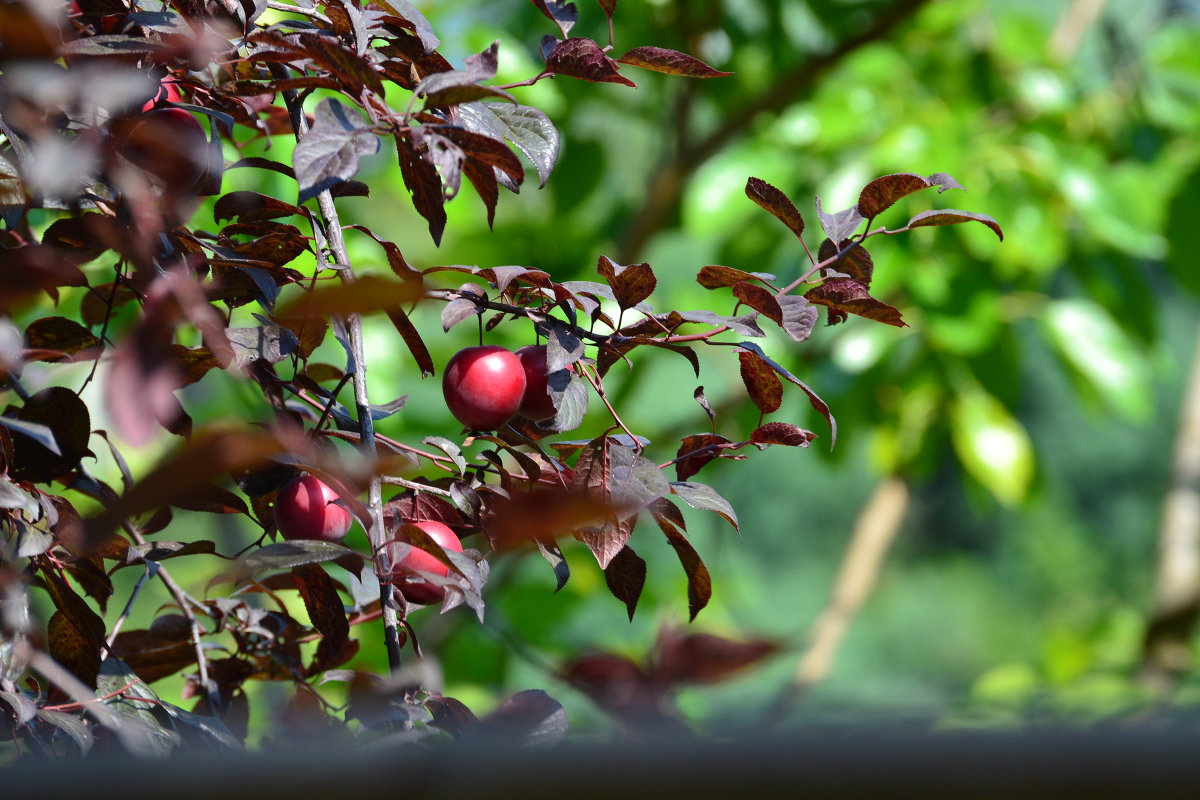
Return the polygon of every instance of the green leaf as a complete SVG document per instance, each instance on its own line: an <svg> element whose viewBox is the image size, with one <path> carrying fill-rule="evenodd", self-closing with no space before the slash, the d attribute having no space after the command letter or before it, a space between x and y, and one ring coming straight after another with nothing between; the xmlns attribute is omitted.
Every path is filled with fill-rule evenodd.
<svg viewBox="0 0 1200 800"><path fill-rule="evenodd" d="M1108 406L1131 421L1145 421L1153 411L1152 376L1145 354L1141 352L1103 308L1091 301L1083 299L1066 299L1051 302L1041 318L1049 338L1065 361L1092 387Z"/></svg>
<svg viewBox="0 0 1200 800"><path fill-rule="evenodd" d="M951 430L954 447L967 471L1005 505L1013 505L1023 500L1028 491L1034 473L1034 454L1028 434L1020 422L1013 418L998 400L978 386L970 385L961 389L954 400L951 411Z"/></svg>

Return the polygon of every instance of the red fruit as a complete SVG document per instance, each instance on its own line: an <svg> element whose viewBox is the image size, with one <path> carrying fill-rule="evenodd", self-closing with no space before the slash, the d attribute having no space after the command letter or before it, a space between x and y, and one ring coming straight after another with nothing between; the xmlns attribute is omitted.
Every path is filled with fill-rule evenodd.
<svg viewBox="0 0 1200 800"><path fill-rule="evenodd" d="M464 348L454 355L447 364L443 377L443 393L448 409L463 425L476 430L496 430L516 413L521 404L526 388L525 371L520 360L515 354L502 347L489 345Z"/></svg>
<svg viewBox="0 0 1200 800"><path fill-rule="evenodd" d="M450 568L434 556L414 547L401 559L399 542L409 543L402 531L398 538L384 546L392 564L391 571L392 581L408 602L425 605L440 603L445 597L445 587L421 580L412 580L415 571L423 571L442 576L449 575ZM413 523L446 551L463 552L462 543L455 533L443 523L428 520Z"/></svg>
<svg viewBox="0 0 1200 800"><path fill-rule="evenodd" d="M192 188L207 173L209 154L209 142L200 122L188 112L176 107L151 110L125 122L118 132L120 152L131 162L160 179L172 190L182 191Z"/></svg>
<svg viewBox="0 0 1200 800"><path fill-rule="evenodd" d="M521 414L531 420L541 422L552 418L558 413L549 394L547 383L547 348L543 345L527 345L514 352L522 363L526 379L526 389L519 409ZM573 364L567 368L574 372Z"/></svg>
<svg viewBox="0 0 1200 800"><path fill-rule="evenodd" d="M346 535L353 521L351 513L336 503L338 496L331 488L315 477L306 474L288 484L279 491L275 503L275 519L279 531L286 540L317 540L340 542Z"/></svg>
<svg viewBox="0 0 1200 800"><path fill-rule="evenodd" d="M141 112L147 112L152 110L166 102L181 102L182 96L179 90L177 82L172 78L166 78L160 84L157 93L141 107Z"/></svg>

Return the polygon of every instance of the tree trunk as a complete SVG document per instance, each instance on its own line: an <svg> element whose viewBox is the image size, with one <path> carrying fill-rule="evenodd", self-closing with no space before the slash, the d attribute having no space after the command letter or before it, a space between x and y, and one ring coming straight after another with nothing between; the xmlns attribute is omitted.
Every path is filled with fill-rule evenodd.
<svg viewBox="0 0 1200 800"><path fill-rule="evenodd" d="M1161 691L1170 690L1192 663L1190 642L1200 608L1200 332L1198 334L1188 385L1181 410L1169 484L1165 498L1159 533L1159 547L1155 591L1155 609L1147 629L1144 645L1142 678L1148 685Z"/></svg>
<svg viewBox="0 0 1200 800"><path fill-rule="evenodd" d="M812 627L809 646L798 665L793 678L793 699L797 699L831 672L837 652L855 617L875 587L886 554L899 531L908 509L910 498L909 488L903 478L894 475L884 479L875 489L859 516L827 604Z"/></svg>

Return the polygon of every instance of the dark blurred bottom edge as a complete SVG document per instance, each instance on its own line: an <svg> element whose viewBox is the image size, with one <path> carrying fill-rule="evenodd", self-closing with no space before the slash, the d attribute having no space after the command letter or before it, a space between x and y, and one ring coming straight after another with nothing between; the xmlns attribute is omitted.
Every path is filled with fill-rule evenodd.
<svg viewBox="0 0 1200 800"><path fill-rule="evenodd" d="M0 769L0 800L83 798L90 800L146 798L225 800L284 798L291 800L450 798L457 800L510 797L580 800L644 797L663 798L819 797L1076 798L1200 798L1200 730L1004 733L879 734L857 730L798 736L743 738L735 741L571 742L543 748L513 748L501 742L362 750L319 748L232 755L183 755L161 760L102 757L67 761L27 760Z"/></svg>

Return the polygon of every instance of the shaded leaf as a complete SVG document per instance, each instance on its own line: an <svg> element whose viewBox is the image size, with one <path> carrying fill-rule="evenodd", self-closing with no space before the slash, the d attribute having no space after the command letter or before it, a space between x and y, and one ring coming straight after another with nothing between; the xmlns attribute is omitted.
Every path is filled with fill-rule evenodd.
<svg viewBox="0 0 1200 800"><path fill-rule="evenodd" d="M232 582L238 584L252 580L271 571L290 570L297 566L333 561L358 564L361 569L362 557L343 545L319 540L297 540L267 545L249 553L238 561L232 570L216 577L210 583Z"/></svg>
<svg viewBox="0 0 1200 800"><path fill-rule="evenodd" d="M694 310L690 311L678 312L680 317L687 322L707 324L714 326L723 326L739 334L754 337L764 337L765 335L756 322L757 314L752 313L735 316L722 316L706 310Z"/></svg>
<svg viewBox="0 0 1200 800"><path fill-rule="evenodd" d="M828 238L834 241L839 242L849 238L861 225L864 219L856 206L831 214L824 212L820 198L816 197L815 201L818 217L822 228Z"/></svg>
<svg viewBox="0 0 1200 800"><path fill-rule="evenodd" d="M617 60L618 62L666 74L696 78L713 78L731 75L732 73L719 71L690 55L661 47L651 46L641 46L628 51Z"/></svg>
<svg viewBox="0 0 1200 800"><path fill-rule="evenodd" d="M818 260L823 262L837 255L840 251L843 255L831 265L830 269L846 274L868 286L873 276L873 261L870 255L863 246L849 240L844 240L836 246L831 240L825 238L822 242L818 251Z"/></svg>
<svg viewBox="0 0 1200 800"><path fill-rule="evenodd" d="M646 562L640 557L626 544L615 555L604 570L605 581L610 593L625 604L630 621L632 622L638 601L644 588L647 571Z"/></svg>
<svg viewBox="0 0 1200 800"><path fill-rule="evenodd" d="M656 645L656 661L652 675L667 684L712 684L726 680L779 651L779 644L763 640L736 641L704 633L686 634L674 629L663 629Z"/></svg>
<svg viewBox="0 0 1200 800"><path fill-rule="evenodd" d="M544 15L556 24L564 37L568 36L571 29L577 20L578 12L575 4L566 0L531 0L532 4Z"/></svg>
<svg viewBox="0 0 1200 800"><path fill-rule="evenodd" d="M804 296L809 302L899 327L906 327L899 310L871 296L863 282L850 278L834 278L826 281L822 284L808 291Z"/></svg>
<svg viewBox="0 0 1200 800"><path fill-rule="evenodd" d="M671 492L677 496L690 506L697 509L713 511L728 521L736 529L740 528L737 517L732 505L710 486L704 484L692 482L677 481L671 483Z"/></svg>
<svg viewBox="0 0 1200 800"><path fill-rule="evenodd" d="M567 712L559 702L542 690L535 689L519 692L506 700L482 720L482 728L487 735L507 744L516 742L532 746L546 746L558 743L565 737L569 724Z"/></svg>
<svg viewBox="0 0 1200 800"><path fill-rule="evenodd" d="M683 437L679 448L677 452L675 465L677 480L685 481L721 455L721 449L718 445L731 443L728 438L715 434L698 434Z"/></svg>
<svg viewBox="0 0 1200 800"><path fill-rule="evenodd" d="M710 289L729 287L739 283L754 281L767 282L775 280L775 276L767 273L753 273L730 267L718 265L708 265L701 268L696 279L699 284L705 288Z"/></svg>
<svg viewBox="0 0 1200 800"><path fill-rule="evenodd" d="M791 423L781 422L769 422L755 429L751 434L750 439L751 443L768 445L773 444L790 446L806 447L817 436Z"/></svg>
<svg viewBox="0 0 1200 800"><path fill-rule="evenodd" d="M195 540L186 542L159 540L130 546L125 560L126 565L134 564L143 561L160 561L177 557L198 554L216 554L216 547L215 542L208 540Z"/></svg>
<svg viewBox="0 0 1200 800"><path fill-rule="evenodd" d="M89 752L94 742L94 738L86 722L82 719L74 715L49 709L38 709L36 713L38 718L60 730L73 740L83 754Z"/></svg>
<svg viewBox="0 0 1200 800"><path fill-rule="evenodd" d="M89 411L86 404L72 391L64 387L48 387L29 397L16 416L21 423L43 426L52 431L55 449L49 449L44 441L39 442L27 436L13 436L12 441L12 461L9 471L13 479L37 482L50 481L74 469L87 454L91 428ZM5 425L18 433L27 432L16 426Z"/></svg>
<svg viewBox="0 0 1200 800"><path fill-rule="evenodd" d="M333 99L325 99L317 106L312 126L293 152L293 165L299 187L299 204L343 181L350 179L357 171L359 158L378 152L380 145L378 137L370 130L359 115Z"/></svg>
<svg viewBox="0 0 1200 800"><path fill-rule="evenodd" d="M940 226L957 224L970 221L978 221L993 230L1002 242L1004 237L1003 232L998 222L988 215L955 209L935 209L919 213L911 218L907 224L906 229L929 226Z"/></svg>

